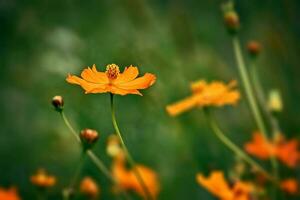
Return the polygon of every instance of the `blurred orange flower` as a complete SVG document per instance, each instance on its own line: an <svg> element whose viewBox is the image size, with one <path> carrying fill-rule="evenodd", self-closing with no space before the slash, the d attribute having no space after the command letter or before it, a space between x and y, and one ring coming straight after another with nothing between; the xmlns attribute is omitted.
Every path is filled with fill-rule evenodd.
<svg viewBox="0 0 300 200"><path fill-rule="evenodd" d="M245 150L250 154L255 156L261 159L266 159L270 158L270 156L275 154L275 148L273 144L266 141L260 132L254 132L252 137L252 141L249 142L244 145Z"/></svg>
<svg viewBox="0 0 300 200"><path fill-rule="evenodd" d="M109 92L113 94L125 95L130 94L134 94L143 95L138 91L141 89L145 89L153 85L156 80L156 76L150 73L146 73L144 76L137 78L139 72L137 67L132 66L126 67L121 74L119 68L116 64L108 64L105 72L100 72L96 70L96 65L93 65L92 68L88 67L89 68L83 70L81 74L81 78L69 74L65 80L70 83L80 85L84 89L86 94L91 93L104 93Z"/></svg>
<svg viewBox="0 0 300 200"><path fill-rule="evenodd" d="M36 174L30 177L30 179L33 185L44 188L52 187L56 182L56 178L54 176L50 175L48 175L44 169L39 169Z"/></svg>
<svg viewBox="0 0 300 200"><path fill-rule="evenodd" d="M253 186L249 183L240 181L235 182L233 186L231 188L225 179L224 176L223 172L219 171L213 171L208 178L204 177L201 173L197 174L196 178L197 182L218 198L222 200L250 200L250 195L253 190Z"/></svg>
<svg viewBox="0 0 300 200"><path fill-rule="evenodd" d="M80 192L83 194L88 196L92 198L96 198L99 194L99 188L96 182L90 177L86 177L81 181L80 186Z"/></svg>
<svg viewBox="0 0 300 200"><path fill-rule="evenodd" d="M298 187L299 189L298 183L296 179L291 178L289 179L283 180L280 184L281 189L284 191L285 191L290 194L297 194L298 192Z"/></svg>
<svg viewBox="0 0 300 200"><path fill-rule="evenodd" d="M146 195L133 170L135 169L132 169L128 170L125 166L125 159L123 153L120 153L119 155L114 158L114 164L113 162L112 172L114 176L118 182L120 187L127 190L131 190L142 196L144 198L146 198ZM135 170L138 170L142 177L145 184L151 195L154 199L156 199L160 190L157 175L154 171L145 166L141 165L137 165Z"/></svg>
<svg viewBox="0 0 300 200"><path fill-rule="evenodd" d="M267 159L271 157L272 156L274 156L281 161L281 162L290 167L295 167L299 161L300 159L300 153L298 150L298 146L299 144L297 140L293 139L288 141L281 135L280 135L275 139L271 142L266 141L263 137L261 133L257 132L256 131L253 135L252 141L246 143L244 147L247 152L261 159Z"/></svg>
<svg viewBox="0 0 300 200"><path fill-rule="evenodd" d="M13 187L8 189L0 188L0 200L21 200L21 199L18 194L16 189Z"/></svg>
<svg viewBox="0 0 300 200"><path fill-rule="evenodd" d="M232 81L227 85L219 81L215 81L209 84L202 80L200 80L191 84L192 96L186 98L176 103L167 106L166 109L171 116L175 116L183 112L191 109L194 107L210 106L214 106L235 105L240 98L240 94L238 90L234 89L236 86L236 81Z"/></svg>

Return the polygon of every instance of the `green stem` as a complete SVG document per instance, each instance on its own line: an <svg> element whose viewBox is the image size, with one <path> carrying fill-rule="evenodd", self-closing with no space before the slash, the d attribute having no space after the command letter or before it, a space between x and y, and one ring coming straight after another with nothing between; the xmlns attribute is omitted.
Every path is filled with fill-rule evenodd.
<svg viewBox="0 0 300 200"><path fill-rule="evenodd" d="M110 172L108 168L107 168L99 157L97 157L95 153L91 150L86 150L85 152L86 154L92 161L97 167L108 179L119 187L119 183L118 182ZM80 138L73 127L72 126L63 111L60 112L60 113L64 122L77 141L81 144L81 140ZM126 191L120 187L120 189L125 199L130 199L130 198Z"/></svg>
<svg viewBox="0 0 300 200"><path fill-rule="evenodd" d="M96 154L91 150L87 150L86 153L97 167L100 171L102 171L107 178L115 184L119 184L118 183L114 178L113 176L108 169L104 164L100 158L96 156Z"/></svg>
<svg viewBox="0 0 300 200"><path fill-rule="evenodd" d="M254 91L252 86L250 80L245 64L242 54L240 44L238 39L235 35L232 39L234 50L235 55L240 76L243 83L244 88L249 105L253 116L259 130L266 141L270 141L269 140L267 136L267 131L264 122L254 95ZM271 163L273 170L274 175L277 179L278 171L277 162L274 156L271 156Z"/></svg>
<svg viewBox="0 0 300 200"><path fill-rule="evenodd" d="M65 193L62 194L64 194L64 198L65 200L69 200L74 190L75 185L79 178L82 168L84 164L85 158L85 154L82 154L82 155L79 161L79 164L78 164L74 174L71 180L69 185L66 189Z"/></svg>
<svg viewBox="0 0 300 200"><path fill-rule="evenodd" d="M62 110L60 113L63 120L65 124L76 139L81 145L81 140L79 136L70 123L68 119Z"/></svg>
<svg viewBox="0 0 300 200"><path fill-rule="evenodd" d="M242 150L229 139L222 131L218 125L216 121L212 116L208 108L205 108L204 111L205 115L210 126L217 137L221 142L237 155L241 158L247 163L253 167L257 170L258 170L266 176L269 180L274 181L276 180L262 167L249 156Z"/></svg>
<svg viewBox="0 0 300 200"><path fill-rule="evenodd" d="M250 73L253 83L254 88L256 92L257 98L260 105L269 121L271 125L273 134L273 138L275 138L277 134L281 132L281 130L279 124L277 120L273 115L271 111L268 107L265 95L257 72L257 68L254 62L253 60L250 69Z"/></svg>
<svg viewBox="0 0 300 200"><path fill-rule="evenodd" d="M152 200L153 199L151 194L144 181L141 175L141 174L136 166L136 164L134 160L129 152L127 147L123 139L121 134L116 120L115 113L113 97L114 97L113 94L110 94L111 110L112 119L113 125L117 135L119 138L123 149L126 157L133 170L134 173L142 188L146 196L146 199Z"/></svg>

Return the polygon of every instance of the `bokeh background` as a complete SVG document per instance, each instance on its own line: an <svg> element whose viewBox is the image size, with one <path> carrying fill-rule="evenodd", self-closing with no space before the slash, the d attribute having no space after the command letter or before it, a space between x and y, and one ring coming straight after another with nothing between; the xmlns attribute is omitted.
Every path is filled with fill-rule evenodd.
<svg viewBox="0 0 300 200"><path fill-rule="evenodd" d="M133 64L139 66L141 73L150 72L157 74L157 82L152 88L143 91L144 97L131 95L116 97L117 115L120 127L131 152L136 160L152 168L159 174L161 186L160 199L214 199L207 191L196 184L195 177L196 172L207 173L213 169L231 170L235 157L216 139L207 125L200 110L194 110L175 118L169 117L165 111L165 106L189 94L189 82L199 79L227 81L238 78L230 39L223 25L220 0L201 1L191 0L150 0L92 0L88 1L68 0L0 0L0 87L1 91L0 108L1 129L0 140L0 186L16 185L24 199L35 199L35 190L29 181L29 176L42 166L58 177L58 184L52 190L51 199L60 199L60 189L68 184L79 161L80 149L58 115L49 103L54 95L62 95L65 100L65 111L77 130L90 127L97 130L102 134L95 150L109 167L111 160L105 153L106 139L113 131L110 115L109 94L97 95L85 95L80 88L67 84L65 80L67 73L79 74L82 69L95 63L100 70L110 63L115 63L123 67ZM236 3L241 19L240 39L244 47L249 39L256 39L262 43L263 51L258 61L259 69L265 90L276 88L281 91L284 103L284 110L279 116L281 126L287 136L299 138L300 88L299 69L300 35L300 1L296 0L243 0ZM238 106L219 109L215 112L219 122L232 140L241 145L250 138L255 127L244 97ZM101 199L112 199L110 182L99 172L91 162L87 160L81 175L92 175L102 188ZM283 174L300 177L299 167L293 171L282 168Z"/></svg>

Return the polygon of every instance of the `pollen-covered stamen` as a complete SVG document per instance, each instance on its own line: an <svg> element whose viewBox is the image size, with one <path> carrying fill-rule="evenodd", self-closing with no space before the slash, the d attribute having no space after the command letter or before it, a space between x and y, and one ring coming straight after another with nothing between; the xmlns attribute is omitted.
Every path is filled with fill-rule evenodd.
<svg viewBox="0 0 300 200"><path fill-rule="evenodd" d="M113 80L117 78L120 72L119 67L118 65L114 64L111 64L107 65L106 69L106 73L107 77L111 80Z"/></svg>

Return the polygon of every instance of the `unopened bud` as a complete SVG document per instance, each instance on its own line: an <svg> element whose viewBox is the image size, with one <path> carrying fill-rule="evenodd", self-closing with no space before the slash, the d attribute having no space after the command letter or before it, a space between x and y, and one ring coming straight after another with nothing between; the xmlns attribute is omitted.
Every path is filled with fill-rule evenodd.
<svg viewBox="0 0 300 200"><path fill-rule="evenodd" d="M57 111L62 111L63 109L64 104L64 100L63 100L62 96L54 96L52 99L52 104Z"/></svg>
<svg viewBox="0 0 300 200"><path fill-rule="evenodd" d="M224 17L224 22L227 29L229 33L233 34L237 33L238 29L239 31L240 23L238 14L234 11L227 11L229 12L225 12Z"/></svg>
<svg viewBox="0 0 300 200"><path fill-rule="evenodd" d="M283 106L281 96L278 90L272 90L269 94L268 106L271 111L274 112L281 112L283 108Z"/></svg>
<svg viewBox="0 0 300 200"><path fill-rule="evenodd" d="M95 130L89 129L85 129L81 131L80 134L81 142L82 140L85 149L91 148L96 142L98 140L99 136L98 132Z"/></svg>
<svg viewBox="0 0 300 200"><path fill-rule="evenodd" d="M255 41L250 41L249 43L248 41L247 48L247 49L250 55L254 57L258 55L260 53L261 49L261 44L259 42Z"/></svg>

